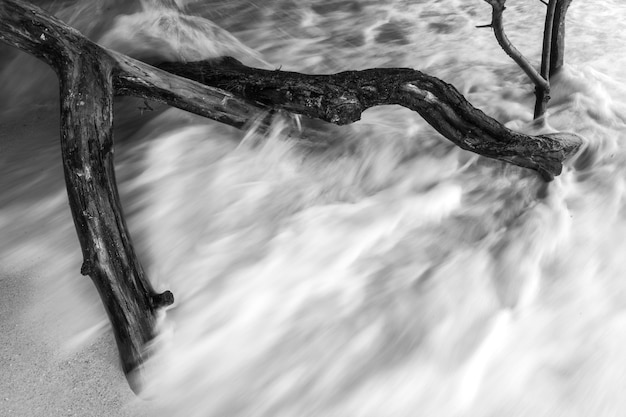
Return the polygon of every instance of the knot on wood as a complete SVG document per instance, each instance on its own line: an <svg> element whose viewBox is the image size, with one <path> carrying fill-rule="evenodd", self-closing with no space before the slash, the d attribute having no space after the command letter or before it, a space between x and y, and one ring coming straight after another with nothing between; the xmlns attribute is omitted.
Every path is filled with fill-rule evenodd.
<svg viewBox="0 0 626 417"><path fill-rule="evenodd" d="M162 293L152 295L150 299L151 304L154 309L162 308L174 304L174 297L172 291L167 290Z"/></svg>
<svg viewBox="0 0 626 417"><path fill-rule="evenodd" d="M90 261L86 260L84 260L81 266L80 273L84 276L86 276L91 275L92 271L92 265Z"/></svg>

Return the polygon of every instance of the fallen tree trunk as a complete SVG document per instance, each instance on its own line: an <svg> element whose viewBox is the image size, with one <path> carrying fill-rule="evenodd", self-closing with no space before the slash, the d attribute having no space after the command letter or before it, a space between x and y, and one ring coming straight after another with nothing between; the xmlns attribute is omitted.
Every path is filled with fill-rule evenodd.
<svg viewBox="0 0 626 417"><path fill-rule="evenodd" d="M267 71L246 67L232 58L184 64L163 64L160 69L98 46L40 8L19 0L3 0L0 4L0 40L40 58L54 69L60 81L62 158L71 210L84 257L82 273L90 276L97 287L111 321L120 353L122 366L133 389L140 390L137 371L146 358L146 345L153 337L158 309L174 302L169 290L159 295L154 291L135 255L120 205L113 164L112 103L113 95L132 95L158 101L240 128L271 108L278 108L339 124L357 121L364 109L381 104L398 104L416 111L437 130L460 147L482 155L536 170L548 180L561 173L563 161L576 152L582 142L579 137L569 134L530 136L511 131L473 106L453 87L438 79L411 69L376 69L327 75L307 75L290 72Z"/></svg>

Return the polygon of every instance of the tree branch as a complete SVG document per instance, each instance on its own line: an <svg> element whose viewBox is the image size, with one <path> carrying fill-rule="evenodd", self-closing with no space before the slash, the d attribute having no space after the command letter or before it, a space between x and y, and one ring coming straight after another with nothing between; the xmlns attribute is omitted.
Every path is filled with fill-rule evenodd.
<svg viewBox="0 0 626 417"><path fill-rule="evenodd" d="M492 25L497 40L502 49L514 60L527 75L536 86L549 92L550 87L547 79L542 77L539 73L521 53L509 40L504 30L503 21L503 13L505 9L505 4L506 0L484 0L492 6Z"/></svg>
<svg viewBox="0 0 626 417"><path fill-rule="evenodd" d="M156 101L242 129L247 123L269 108L259 103L254 103L237 97L232 93L196 82L192 82L188 79L174 75L114 51L102 51L114 59L113 78L115 94L119 95L139 97Z"/></svg>
<svg viewBox="0 0 626 417"><path fill-rule="evenodd" d="M557 0L556 8L555 10L552 29L552 37L551 35L552 42L550 60L550 67L549 76L551 77L559 72L563 67L565 44L565 17L572 0Z"/></svg>
<svg viewBox="0 0 626 417"><path fill-rule="evenodd" d="M581 142L569 136L530 136L512 131L472 106L454 87L436 78L412 69L399 68L372 69L361 71L351 71L327 75L311 75L282 71L270 71L248 67L233 58L224 57L217 59L186 63L163 63L156 65L168 72L229 91L236 95L262 104L338 124L346 124L359 120L362 112L370 107L388 104L397 104L415 111L444 136L460 147L487 157L498 159L536 170L549 179L560 173L563 161L577 150Z"/></svg>
<svg viewBox="0 0 626 417"><path fill-rule="evenodd" d="M549 0L545 19L542 52L542 57L540 69L540 76L545 80L549 80L550 74L550 69L552 53L551 50L553 43L552 38L555 13L557 4L557 0ZM545 114L549 100L550 100L549 89L541 88L537 87L535 91L536 99L534 113L535 120Z"/></svg>
<svg viewBox="0 0 626 417"><path fill-rule="evenodd" d="M115 178L113 158L113 96L112 69L119 64L98 46L90 42L79 33L37 7L18 1L5 0L0 3L0 40L37 56L53 67L59 77L61 102L61 140L63 164L70 207L83 254L82 274L90 276L98 290L112 324L120 355L122 367L133 390L140 391L142 383L140 368L147 356L146 346L153 337L158 309L174 302L170 291L159 294L154 291L135 255L122 212Z"/></svg>

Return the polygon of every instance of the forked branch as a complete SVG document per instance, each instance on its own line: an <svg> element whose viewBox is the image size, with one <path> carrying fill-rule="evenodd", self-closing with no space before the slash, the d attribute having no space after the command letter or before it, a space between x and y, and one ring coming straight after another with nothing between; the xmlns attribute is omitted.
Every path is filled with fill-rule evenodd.
<svg viewBox="0 0 626 417"><path fill-rule="evenodd" d="M561 172L563 161L577 150L580 145L580 138L565 134L531 136L512 131L474 107L452 86L439 79L416 70L405 68L391 68L350 71L327 75L311 75L282 71L270 71L248 67L233 58L227 57L211 60L186 63L164 63L157 66L173 74L177 74L205 84L225 89L240 97L252 100L258 103L338 124L346 124L359 120L362 112L370 107L387 104L397 104L417 112L433 127L445 137L460 147L484 156L505 161L538 171L548 180ZM138 94L132 85L133 79L119 73L116 78L119 91L134 95Z"/></svg>
<svg viewBox="0 0 626 417"><path fill-rule="evenodd" d="M550 69L549 76L551 77L558 73L562 69L564 61L565 41L565 20L566 14L572 1L573 0L557 0L554 15L552 29L552 34L551 38L552 42L550 56Z"/></svg>
<svg viewBox="0 0 626 417"><path fill-rule="evenodd" d="M499 44L506 54L510 56L527 75L537 87L549 91L550 86L548 80L542 76L511 42L505 32L503 21L503 16L506 0L484 0L492 6L492 18L491 27L493 28L495 36Z"/></svg>

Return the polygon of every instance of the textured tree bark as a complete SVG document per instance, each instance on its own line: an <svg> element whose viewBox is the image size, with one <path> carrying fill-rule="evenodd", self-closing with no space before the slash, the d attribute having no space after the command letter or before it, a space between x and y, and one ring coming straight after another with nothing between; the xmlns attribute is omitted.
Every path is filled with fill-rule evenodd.
<svg viewBox="0 0 626 417"><path fill-rule="evenodd" d="M359 71L350 71L328 75L309 75L292 72L263 70L248 67L233 58L227 57L213 60L185 63L160 63L159 67L173 74L177 74L196 81L230 91L239 96L288 111L338 124L351 123L359 119L363 111L374 106L386 104L397 104L418 112L426 121L444 136L462 148L482 155L536 170L549 180L561 172L563 161L577 150L581 143L579 138L571 134L560 134L529 136L510 130L471 105L454 87L436 78L412 69L402 68L374 69ZM132 87L127 85L124 77L118 77L119 88L129 93L135 94Z"/></svg>
<svg viewBox="0 0 626 417"><path fill-rule="evenodd" d="M113 119L113 96L112 71L115 61L102 54L101 49L41 10L18 2L7 2L0 3L0 38L42 59L54 68L60 80L62 157L69 201L84 260L81 273L90 276L98 290L112 324L118 347L122 366L132 389L138 392L142 383L140 369L148 354L146 346L153 337L158 308L173 303L173 297L169 290L159 295L154 291L135 255L122 212L114 174L112 125Z"/></svg>
<svg viewBox="0 0 626 417"><path fill-rule="evenodd" d="M269 111L269 107L240 98L229 92L188 80L116 52L102 50L102 53L116 61L113 70L113 82L116 95L134 96L152 100L173 106L241 129L262 113Z"/></svg>
<svg viewBox="0 0 626 417"><path fill-rule="evenodd" d="M159 309L174 302L169 290L159 295L154 291L135 255L120 204L113 165L112 102L114 94L131 95L159 101L240 128L273 107L339 124L357 121L366 108L384 104L399 104L417 112L440 133L462 148L486 156L536 170L549 180L561 172L563 162L577 151L582 142L576 135L564 133L534 136L513 132L474 107L451 85L415 70L403 68L354 71L328 75L313 75L249 68L231 58L184 64L163 64L160 69L98 46L85 38L78 32L34 5L18 0L1 0L0 5L0 40L40 58L55 70L60 81L62 157L69 200L84 259L81 273L90 275L99 292L111 321L116 338L123 368L133 389L140 390L140 369L147 356L146 345L153 338L156 318Z"/></svg>
<svg viewBox="0 0 626 417"><path fill-rule="evenodd" d="M541 68L540 73L544 79L549 80L562 69L564 62L565 38L565 17L572 0L550 0L548 6L544 30L544 37ZM547 110L548 103L550 99L550 89L536 87L536 101L534 113L535 118L541 117Z"/></svg>

